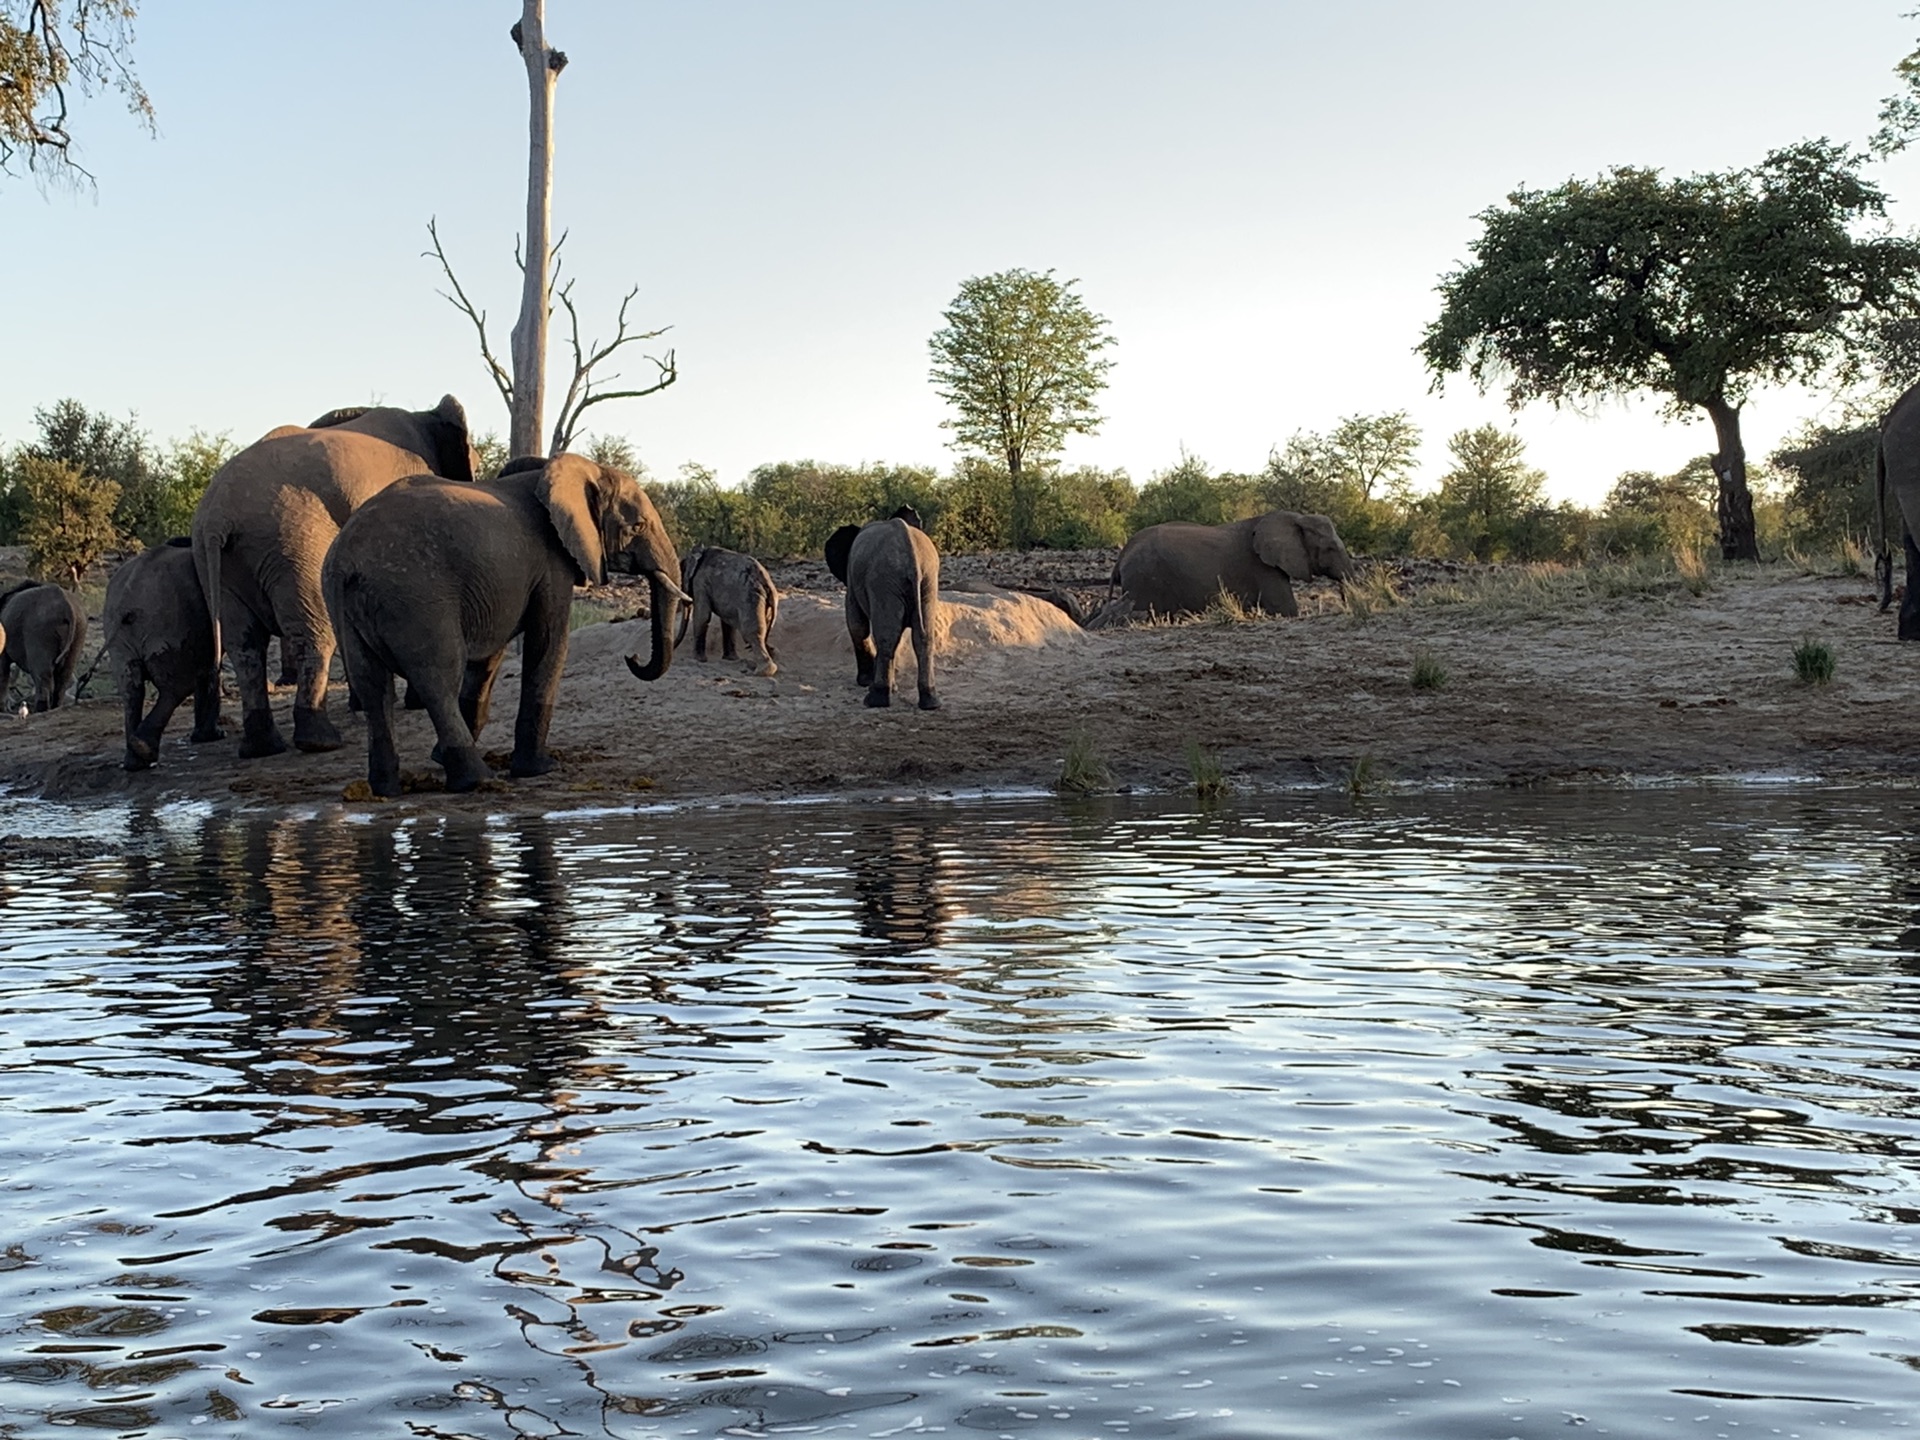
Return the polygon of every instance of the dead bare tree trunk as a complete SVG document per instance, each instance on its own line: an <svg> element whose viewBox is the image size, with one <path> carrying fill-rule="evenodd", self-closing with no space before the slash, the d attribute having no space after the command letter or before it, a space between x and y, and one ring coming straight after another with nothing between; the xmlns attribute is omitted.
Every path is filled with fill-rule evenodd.
<svg viewBox="0 0 1920 1440"><path fill-rule="evenodd" d="M522 17L510 32L527 68L530 100L530 118L526 245L523 261L523 290L520 312L510 337L513 376L509 445L512 458L543 455L545 373L551 286L551 199L554 145L553 106L557 77L567 62L565 54L547 47L544 31L545 0L523 0Z"/></svg>

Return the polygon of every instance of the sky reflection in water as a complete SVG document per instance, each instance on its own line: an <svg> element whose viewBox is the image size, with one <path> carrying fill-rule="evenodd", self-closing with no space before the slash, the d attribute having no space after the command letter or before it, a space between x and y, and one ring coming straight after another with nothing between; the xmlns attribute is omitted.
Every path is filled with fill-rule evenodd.
<svg viewBox="0 0 1920 1440"><path fill-rule="evenodd" d="M902 805L559 821L68 815L18 803L0 810L0 832L136 828L131 854L8 854L0 926L0 1434L304 1431L445 1436L845 1433L1476 1436L1902 1432L1920 1367L1920 1194L1913 1099L1920 843L1903 837L1903 798L1828 791L1438 797L1353 808L1328 802Z"/></svg>

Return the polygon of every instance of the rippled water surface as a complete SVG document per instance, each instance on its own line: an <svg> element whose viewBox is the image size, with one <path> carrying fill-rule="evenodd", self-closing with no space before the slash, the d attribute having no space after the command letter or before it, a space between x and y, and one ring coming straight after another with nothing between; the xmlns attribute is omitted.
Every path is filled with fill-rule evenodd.
<svg viewBox="0 0 1920 1440"><path fill-rule="evenodd" d="M1437 1437L1896 1434L1920 1415L1919 853L1912 794L1680 792L1329 802L902 805L537 820L91 814L0 804L0 832L135 835L129 852L7 854L0 896L0 1434L525 1436L861 1435Z"/></svg>

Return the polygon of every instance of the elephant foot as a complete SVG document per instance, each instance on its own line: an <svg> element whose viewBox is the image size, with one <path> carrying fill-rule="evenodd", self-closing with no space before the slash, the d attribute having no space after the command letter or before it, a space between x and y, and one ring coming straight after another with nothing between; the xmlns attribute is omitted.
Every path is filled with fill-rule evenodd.
<svg viewBox="0 0 1920 1440"><path fill-rule="evenodd" d="M317 709L309 710L296 706L293 713L295 747L305 753L322 753L340 749L344 743L343 737L325 712Z"/></svg>
<svg viewBox="0 0 1920 1440"><path fill-rule="evenodd" d="M549 773L557 766L552 756L543 751L524 757L516 750L511 760L509 773L516 778L529 778Z"/></svg>
<svg viewBox="0 0 1920 1440"><path fill-rule="evenodd" d="M889 708L891 704L891 689L875 686L869 688L864 699L865 706L869 708Z"/></svg>
<svg viewBox="0 0 1920 1440"><path fill-rule="evenodd" d="M403 793L403 783L399 768L397 764L390 767L370 765L368 775L369 788L373 795L382 798L399 798Z"/></svg>
<svg viewBox="0 0 1920 1440"><path fill-rule="evenodd" d="M189 743L198 745L225 739L228 732L219 724L215 724L204 729L196 728L189 736Z"/></svg>
<svg viewBox="0 0 1920 1440"><path fill-rule="evenodd" d="M771 678L777 673L778 666L770 660L754 672L762 678Z"/></svg>
<svg viewBox="0 0 1920 1440"><path fill-rule="evenodd" d="M925 691L920 693L918 701L918 708L924 711L938 710L943 708L943 703L937 694L931 691Z"/></svg>
<svg viewBox="0 0 1920 1440"><path fill-rule="evenodd" d="M153 767L156 758L151 748L129 741L122 764L125 771L138 772Z"/></svg>
<svg viewBox="0 0 1920 1440"><path fill-rule="evenodd" d="M284 753L289 747L268 713L248 714L243 723L243 734L238 756L243 759L260 758Z"/></svg>
<svg viewBox="0 0 1920 1440"><path fill-rule="evenodd" d="M491 773L477 746L448 747L443 763L445 770L447 791L451 793L467 793L473 791L485 780L491 778Z"/></svg>

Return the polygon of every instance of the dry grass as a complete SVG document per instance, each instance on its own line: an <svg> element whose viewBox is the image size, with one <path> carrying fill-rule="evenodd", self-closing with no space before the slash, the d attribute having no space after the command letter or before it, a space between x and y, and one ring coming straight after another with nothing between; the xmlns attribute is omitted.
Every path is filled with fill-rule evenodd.
<svg viewBox="0 0 1920 1440"><path fill-rule="evenodd" d="M1396 585L1394 571L1386 565L1377 563L1368 566L1345 582L1342 593L1346 612L1356 620L1364 621L1381 612L1407 603Z"/></svg>

